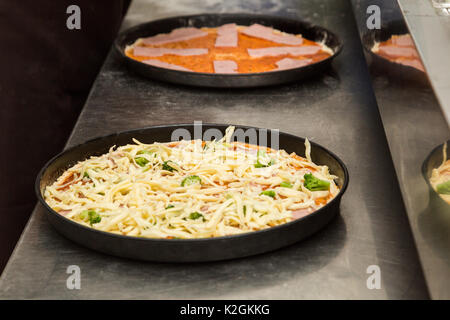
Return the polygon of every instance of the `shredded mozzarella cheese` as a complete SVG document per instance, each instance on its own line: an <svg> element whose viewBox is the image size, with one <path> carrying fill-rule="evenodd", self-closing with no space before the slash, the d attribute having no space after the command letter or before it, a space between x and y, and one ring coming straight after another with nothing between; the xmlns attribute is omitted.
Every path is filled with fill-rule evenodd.
<svg viewBox="0 0 450 320"><path fill-rule="evenodd" d="M330 174L327 167L314 164L310 158L311 146L306 139L306 159L294 153L230 141L235 127L229 127L222 140L206 142L198 140L147 144L134 140L134 144L111 148L108 153L82 161L67 170L51 185L45 189L45 200L53 210L81 224L100 230L126 235L153 238L200 238L230 235L264 229L291 221L295 218L295 211L308 209L313 212L332 200L340 191L334 181L337 177ZM328 191L311 191L304 187L304 175L309 173L331 184ZM264 150L269 161L258 167L258 150ZM279 185L286 180L292 185L286 188Z"/></svg>

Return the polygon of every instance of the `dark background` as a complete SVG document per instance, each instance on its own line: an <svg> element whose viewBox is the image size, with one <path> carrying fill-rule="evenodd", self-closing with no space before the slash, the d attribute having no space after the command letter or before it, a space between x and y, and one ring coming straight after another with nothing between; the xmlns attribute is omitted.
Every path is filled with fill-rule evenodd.
<svg viewBox="0 0 450 320"><path fill-rule="evenodd" d="M2 151L0 158L0 272L2 271L29 217L36 202L33 186L36 175L45 162L62 149L74 125L96 76L119 28L122 18L131 0L61 0L17 1L0 0L0 42L2 46L0 54L0 147ZM78 5L81 9L81 29L69 30L66 26L66 20L70 15L66 11L69 5Z"/></svg>

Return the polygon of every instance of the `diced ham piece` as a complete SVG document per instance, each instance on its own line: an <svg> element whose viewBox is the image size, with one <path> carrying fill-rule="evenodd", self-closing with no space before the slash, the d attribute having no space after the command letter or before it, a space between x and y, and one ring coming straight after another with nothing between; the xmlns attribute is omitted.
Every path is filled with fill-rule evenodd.
<svg viewBox="0 0 450 320"><path fill-rule="evenodd" d="M159 60L153 59L149 59L151 60L145 60L141 62L154 66L175 70L184 71L193 71L189 69L184 67L173 64L167 63Z"/></svg>
<svg viewBox="0 0 450 320"><path fill-rule="evenodd" d="M250 26L245 28L241 32L246 35L267 40L278 43L288 45L299 45L303 43L303 39L294 35L290 34L281 34L274 33L274 29L269 27L264 26L259 24L254 24Z"/></svg>
<svg viewBox="0 0 450 320"><path fill-rule="evenodd" d="M283 70L297 68L310 64L312 61L312 59L300 59L302 60L297 59L285 58L276 62L276 64L278 68L274 70Z"/></svg>
<svg viewBox="0 0 450 320"><path fill-rule="evenodd" d="M235 61L229 60L221 60L219 61L215 61L213 62L214 66L214 69L215 73L237 73L237 69L238 67Z"/></svg>
<svg viewBox="0 0 450 320"><path fill-rule="evenodd" d="M318 53L322 47L316 46L301 46L299 47L270 47L254 49L247 49L248 53L251 57L255 57L274 56L289 54L294 56L311 55Z"/></svg>
<svg viewBox="0 0 450 320"><path fill-rule="evenodd" d="M421 62L417 59L398 59L394 61L396 62L404 65L413 67L419 70L424 72L425 70Z"/></svg>
<svg viewBox="0 0 450 320"><path fill-rule="evenodd" d="M397 46L414 47L414 43L410 35L409 34L405 34L403 35L393 35L392 38L392 43Z"/></svg>
<svg viewBox="0 0 450 320"><path fill-rule="evenodd" d="M185 28L179 28L174 30L167 34L159 34L155 36L144 38L142 40L144 44L149 45L159 45L176 42L180 41L184 41L200 37L207 36L208 33L197 28L191 27Z"/></svg>
<svg viewBox="0 0 450 320"><path fill-rule="evenodd" d="M64 209L60 210L57 212L64 216L70 213L71 212L70 208L69 210L62 210Z"/></svg>
<svg viewBox="0 0 450 320"><path fill-rule="evenodd" d="M238 41L238 35L236 27L236 24L232 23L234 24L225 24L218 28L218 35L216 39L215 46L216 47L237 47Z"/></svg>
<svg viewBox="0 0 450 320"><path fill-rule="evenodd" d="M155 57L162 56L166 54L178 55L181 56L202 55L208 53L208 49L200 48L175 49L169 48L153 48L137 46L133 51L133 55L138 56Z"/></svg>
<svg viewBox="0 0 450 320"><path fill-rule="evenodd" d="M313 55L317 53L321 50L321 46L302 46L298 47L270 47L254 49L247 49L249 56L256 58L270 56L275 56L288 54L294 56Z"/></svg>
<svg viewBox="0 0 450 320"><path fill-rule="evenodd" d="M312 213L312 208L303 208L305 209L300 209L292 211L292 215L294 219L298 219L308 215L311 213Z"/></svg>
<svg viewBox="0 0 450 320"><path fill-rule="evenodd" d="M380 53L388 55L394 57L418 57L417 51L412 47L407 47L387 46L380 46L379 49Z"/></svg>

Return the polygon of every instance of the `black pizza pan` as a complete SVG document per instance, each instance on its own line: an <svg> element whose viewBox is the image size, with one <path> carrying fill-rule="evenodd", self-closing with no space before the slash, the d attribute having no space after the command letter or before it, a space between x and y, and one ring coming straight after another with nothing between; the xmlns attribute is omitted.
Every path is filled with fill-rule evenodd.
<svg viewBox="0 0 450 320"><path fill-rule="evenodd" d="M430 182L430 178L432 174L433 169L438 168L443 162L444 158L443 149L445 144L441 144L433 149L422 164L422 174L428 186L429 194L429 199L428 206L421 212L417 218L417 225L427 244L432 249L434 254L439 257L448 262L448 253L450 249L450 205L435 191ZM450 140L447 140L447 155L450 145Z"/></svg>
<svg viewBox="0 0 450 320"><path fill-rule="evenodd" d="M133 70L141 75L152 79L179 84L206 87L233 88L241 88L273 85L296 81L322 72L340 52L342 48L342 42L336 34L324 28L300 20L288 19L283 17L251 14L201 14L195 15L174 17L153 21L135 26L123 32L117 37L114 47L123 61ZM292 34L301 34L304 38L318 42L322 42L330 48L333 52L332 56L318 62L305 66L286 70L257 73L235 74L221 74L179 71L148 65L127 57L125 53L126 46L134 43L138 38L151 36L162 33L167 33L176 28L185 27L216 27L228 23L234 23L247 26L256 23L271 27Z"/></svg>
<svg viewBox="0 0 450 320"><path fill-rule="evenodd" d="M397 20L381 26L382 28L370 30L363 34L362 39L362 43L365 50L369 56L371 67L373 69L380 74L386 74L393 78L408 82L412 81L422 85L427 84L427 78L425 73L411 66L404 65L392 61L373 52L372 49L375 44L381 42L388 40L393 35L409 34L409 31L403 20Z"/></svg>
<svg viewBox="0 0 450 320"><path fill-rule="evenodd" d="M434 148L427 157L424 161L422 167L422 174L425 180L429 187L430 193L430 203L437 209L441 208L442 210L435 210L441 212L445 212L448 217L450 214L450 205L440 197L440 195L435 191L430 182L430 178L432 174L433 169L437 168L443 163L444 157L443 150L445 143ZM447 155L449 155L450 141L449 139L446 143L447 145Z"/></svg>
<svg viewBox="0 0 450 320"><path fill-rule="evenodd" d="M120 146L132 143L132 137L144 143L163 142L168 142L172 140L172 133L177 129L184 129L192 135L197 128L192 124L181 124L150 127L131 131L122 132L94 139L68 149L51 159L42 169L36 178L35 191L40 202L44 207L49 221L59 233L71 240L86 247L105 253L117 256L149 261L170 262L196 262L222 260L248 256L271 251L292 244L313 234L326 225L338 214L341 198L347 188L349 177L346 167L342 161L331 152L321 146L311 142L312 149L311 153L312 159L315 163L328 166L331 173L337 176L336 182L340 188L338 195L326 205L313 213L302 218L271 228L235 235L211 238L193 239L159 239L125 236L96 230L85 226L66 218L49 207L44 199L45 188L50 185L67 169L75 164L92 156L107 153L112 145ZM305 155L304 139L287 133L279 133L279 148L301 155ZM217 129L223 134L228 125L223 124L203 124L201 128L202 133L209 129ZM271 142L272 133L278 134L278 131L267 130L267 144L261 140L257 141L259 145L274 146ZM236 130L261 129L250 127L236 126ZM243 139L236 139L237 141L248 142Z"/></svg>

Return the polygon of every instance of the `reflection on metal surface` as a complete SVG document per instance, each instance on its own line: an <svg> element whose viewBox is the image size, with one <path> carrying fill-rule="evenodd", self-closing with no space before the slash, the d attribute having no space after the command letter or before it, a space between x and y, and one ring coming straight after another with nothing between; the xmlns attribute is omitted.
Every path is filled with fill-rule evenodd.
<svg viewBox="0 0 450 320"><path fill-rule="evenodd" d="M440 145L433 149L429 155L425 160L422 167L422 172L423 176L431 190L441 199L439 202L444 202L448 206L442 206L446 212L450 217L450 204L444 195L437 192L439 191L435 189L437 183L436 180L439 182L448 181L448 165L443 166L448 159L448 152L447 147L450 143L450 139L443 144ZM437 173L441 171L441 175ZM436 171L439 167L439 171Z"/></svg>
<svg viewBox="0 0 450 320"><path fill-rule="evenodd" d="M450 26L450 18L441 16L436 13L436 9L431 2L420 0L397 0L403 14L406 23L415 42L423 63L427 71L430 82L441 107L448 124L450 123L450 73L447 71L450 70L450 61L448 58L448 52L450 52L450 42L448 37Z"/></svg>
<svg viewBox="0 0 450 320"><path fill-rule="evenodd" d="M450 1L448 0L431 0L433 5L436 8L436 12L440 15L449 16L450 14Z"/></svg>
<svg viewBox="0 0 450 320"><path fill-rule="evenodd" d="M388 39L392 34L401 34L410 33L422 58L428 58L429 50L439 51L440 47L433 37L431 30L424 34L418 27L414 29L408 28L404 21L401 11L394 1L390 2L373 0L352 0L356 18L365 51L366 60L369 65L375 95L402 193L409 220L431 297L445 299L450 297L450 257L449 242L450 226L447 219L450 215L448 206L441 205L442 200L429 186L420 169L433 148L447 140L450 135L448 124L442 112L446 106L438 104L425 73L415 69L396 64L373 53L371 49L375 41ZM382 30L367 30L362 20L363 8L376 2L382 6ZM432 81L438 78L432 65L425 59L423 61L428 76ZM424 12L416 9L408 12L426 20L430 18L423 16ZM441 86L450 85L450 81L440 81ZM424 42L428 46L424 57ZM426 5L431 7L430 3L422 2ZM444 73L448 70L437 70Z"/></svg>
<svg viewBox="0 0 450 320"><path fill-rule="evenodd" d="M433 6L436 8L450 8L450 0L432 0Z"/></svg>
<svg viewBox="0 0 450 320"><path fill-rule="evenodd" d="M303 242L278 251L245 259L203 264L173 264L141 263L99 254L78 246L58 235L45 220L42 207L38 206L0 281L0 298L90 299L94 298L137 299L183 299L187 296L193 299L334 299L426 299L428 295L395 176L355 25L350 4L347 0L319 0L309 1L287 0L206 0L176 0L154 1L134 0L125 19L124 28L161 17L209 12L258 12L305 19L332 29L345 40L345 49L333 64L334 72L289 85L254 89L205 89L177 86L144 79L133 74L111 53L100 73L69 142L72 146L96 136L143 126L192 121L196 119L212 122L236 123L272 128L281 128L289 133L307 136L332 147L348 164L352 180L341 207L341 216L321 232ZM66 290L66 267L71 264L78 264L82 271L81 290ZM367 289L367 268L371 265L379 265L381 272L381 289ZM421 164L429 151L428 147L421 157ZM419 176L421 182L426 189L424 179Z"/></svg>
<svg viewBox="0 0 450 320"><path fill-rule="evenodd" d="M389 75L392 80L414 82L427 86L428 84L426 76L422 71L417 68L397 62L395 59L390 59L375 52L374 48L378 46L380 42L385 42L395 35L399 35L408 34L408 30L402 20L395 20L383 24L383 27L379 30L369 30L362 33L362 43L366 53L371 70L377 74L382 74Z"/></svg>

